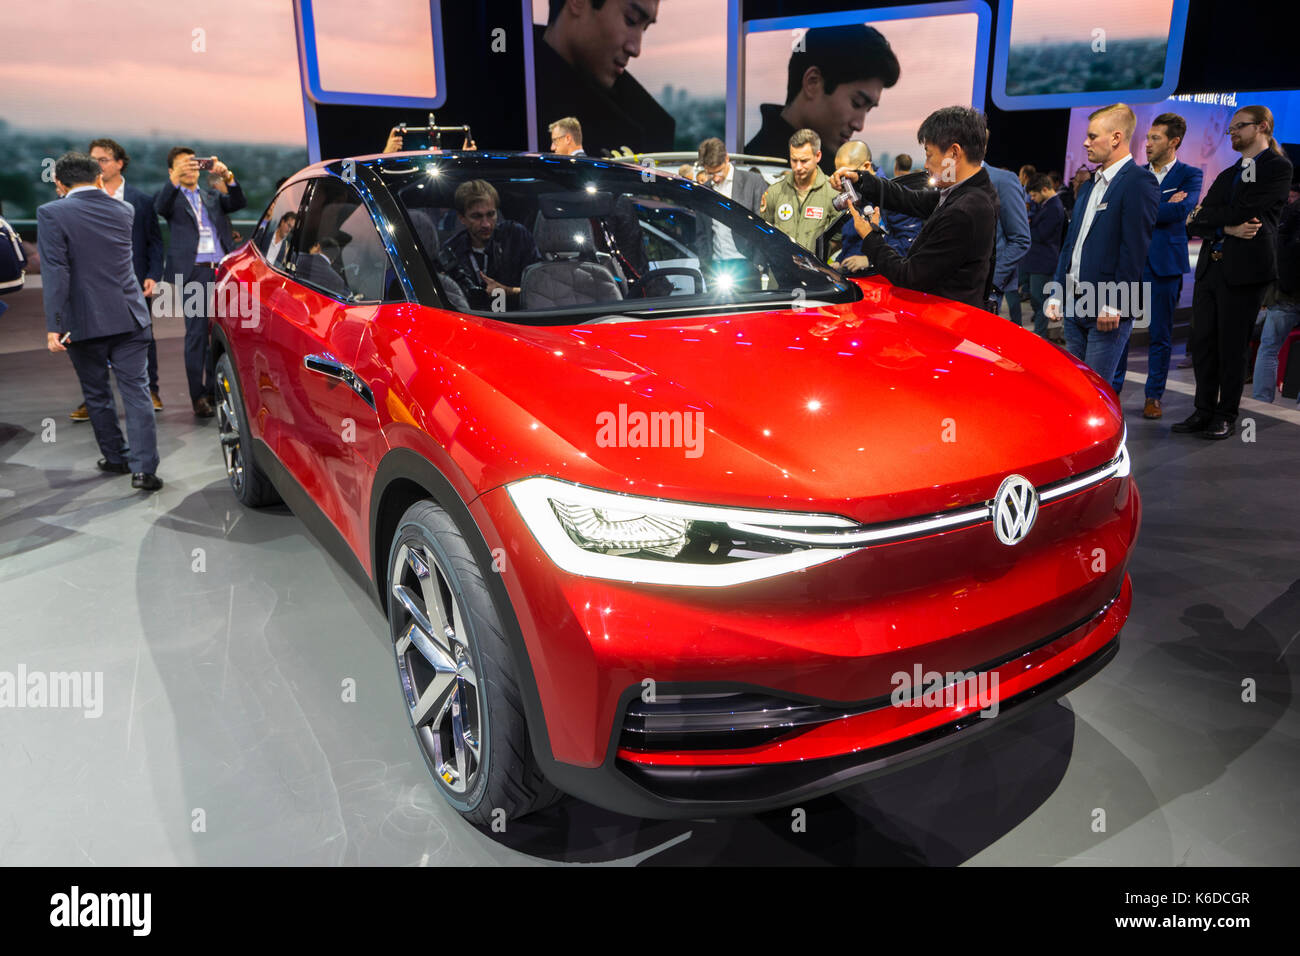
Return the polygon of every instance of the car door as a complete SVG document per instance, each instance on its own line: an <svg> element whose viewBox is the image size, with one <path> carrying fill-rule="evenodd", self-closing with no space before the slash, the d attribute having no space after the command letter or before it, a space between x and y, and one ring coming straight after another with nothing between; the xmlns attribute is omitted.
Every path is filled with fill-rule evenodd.
<svg viewBox="0 0 1300 956"><path fill-rule="evenodd" d="M247 426L251 437L260 438L274 450L288 413L282 398L286 377L283 359L274 343L276 338L271 332L280 306L285 298L285 287L292 264L293 242L307 188L306 180L286 185L275 198L253 236L252 244L260 254L260 260L251 268L256 281L251 298L258 311L241 319L239 341L232 354L249 420Z"/></svg>
<svg viewBox="0 0 1300 956"><path fill-rule="evenodd" d="M355 372L357 356L367 327L383 300L391 265L371 213L354 187L335 176L313 179L306 197L292 255L291 278L273 300L274 319L268 330L284 385L278 397L285 411L274 449L282 463L361 556L367 555L366 534L376 441L381 441L372 388Z"/></svg>

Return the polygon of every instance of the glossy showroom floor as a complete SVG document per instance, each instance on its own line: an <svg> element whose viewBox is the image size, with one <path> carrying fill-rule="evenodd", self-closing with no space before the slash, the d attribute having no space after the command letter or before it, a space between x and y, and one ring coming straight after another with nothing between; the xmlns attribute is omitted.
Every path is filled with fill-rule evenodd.
<svg viewBox="0 0 1300 956"><path fill-rule="evenodd" d="M1168 424L1190 413L1190 371L1177 372L1164 424L1140 418L1141 355L1126 395L1132 453L1145 502L1145 520L1132 567L1135 601L1119 655L1101 674L1065 699L966 748L890 777L807 804L807 832L793 833L788 810L748 818L666 823L620 817L571 799L492 836L467 826L438 797L410 735L382 614L287 510L247 511L227 491L212 422L196 423L186 401L178 327L161 328L164 412L159 419L164 491L150 498L131 491L128 479L99 476L91 428L66 419L80 394L68 360L41 352L42 328L14 311L0 325L0 671L103 671L103 715L95 719L72 710L0 709L0 864L383 864L598 863L1174 865L1300 864L1300 733L1294 668L1300 656L1300 421L1293 404L1244 408L1257 425L1256 441L1213 443L1169 434ZM1241 701L1246 677L1257 685L1257 701ZM56 422L55 442L41 441L46 417ZM347 678L355 680L356 703L341 700ZM205 549L206 571L192 570L198 548Z"/></svg>

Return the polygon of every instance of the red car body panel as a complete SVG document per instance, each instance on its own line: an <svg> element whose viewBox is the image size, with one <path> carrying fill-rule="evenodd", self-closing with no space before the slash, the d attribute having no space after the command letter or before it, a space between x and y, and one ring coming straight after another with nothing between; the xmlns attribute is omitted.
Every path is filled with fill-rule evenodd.
<svg viewBox="0 0 1300 956"><path fill-rule="evenodd" d="M988 523L865 548L797 573L725 588L650 586L571 575L555 566L524 523L505 486L527 476L549 476L614 492L715 505L839 515L870 525L983 505L1012 472L1041 487L1100 467L1116 457L1124 424L1118 402L1102 380L1063 351L981 311L867 279L859 303L582 326L525 326L413 304L343 305L270 270L257 252L246 246L223 262L223 282L257 283L260 315L215 319L233 355L254 437L264 442L344 538L373 580L375 476L385 455L404 448L430 463L451 485L496 555L540 698L544 726L531 729L554 760L585 769L610 764L628 691L647 679L666 684L726 682L819 701L861 703L887 696L897 671L998 669L1004 700L1073 667L1115 639L1132 600L1125 568L1141 520L1134 480L1122 476L1043 504L1031 534L1015 548L999 543ZM716 766L800 761L866 750L966 716L967 710L885 707L745 749L650 753L622 748L619 759L644 764ZM596 441L598 414L628 410L702 413L704 454L692 458L680 448L603 447ZM352 389L303 368L304 355L329 353L350 365L373 392L374 409Z"/></svg>

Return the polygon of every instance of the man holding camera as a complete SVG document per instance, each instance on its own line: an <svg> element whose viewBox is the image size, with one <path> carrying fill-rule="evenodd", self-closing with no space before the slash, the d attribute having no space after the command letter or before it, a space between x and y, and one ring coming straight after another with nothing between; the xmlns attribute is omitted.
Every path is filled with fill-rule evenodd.
<svg viewBox="0 0 1300 956"><path fill-rule="evenodd" d="M991 293L999 199L987 171L982 167L986 138L983 115L969 107L953 106L934 111L920 126L917 136L925 151L925 169L940 188L909 189L867 173L846 169L837 170L831 181L837 189L845 182L860 182L860 191L867 200L878 198L886 206L926 220L905 258L889 247L879 227L881 210L869 207L866 216L855 201L849 204L857 233L863 237L863 251L890 282L899 287L935 294L983 309Z"/></svg>
<svg viewBox="0 0 1300 956"><path fill-rule="evenodd" d="M209 319L216 265L234 246L229 214L246 207L247 201L231 170L215 156L199 160L191 148L177 146L168 152L169 183L155 195L155 210L171 226L164 270L165 279L183 284L182 290L192 282L201 283L207 294L203 298L205 306L201 315L185 315L185 365L194 414L199 418L214 417L214 374L210 368ZM198 183L201 172L213 172L222 178L229 190L224 194Z"/></svg>

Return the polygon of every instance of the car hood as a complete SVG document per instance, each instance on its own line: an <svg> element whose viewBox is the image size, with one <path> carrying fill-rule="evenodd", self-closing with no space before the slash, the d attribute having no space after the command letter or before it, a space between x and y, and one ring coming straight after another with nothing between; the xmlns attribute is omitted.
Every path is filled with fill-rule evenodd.
<svg viewBox="0 0 1300 956"><path fill-rule="evenodd" d="M1101 380L1061 349L990 314L934 297L864 282L865 299L850 304L562 327L524 327L490 320L462 328L466 334L493 336L493 347L453 350L465 367L532 419L513 450L512 478L538 473L630 493L752 507L828 510L866 522L934 512L990 499L1007 474L1019 473L1038 486L1098 467L1116 454L1123 421L1115 397Z"/></svg>

